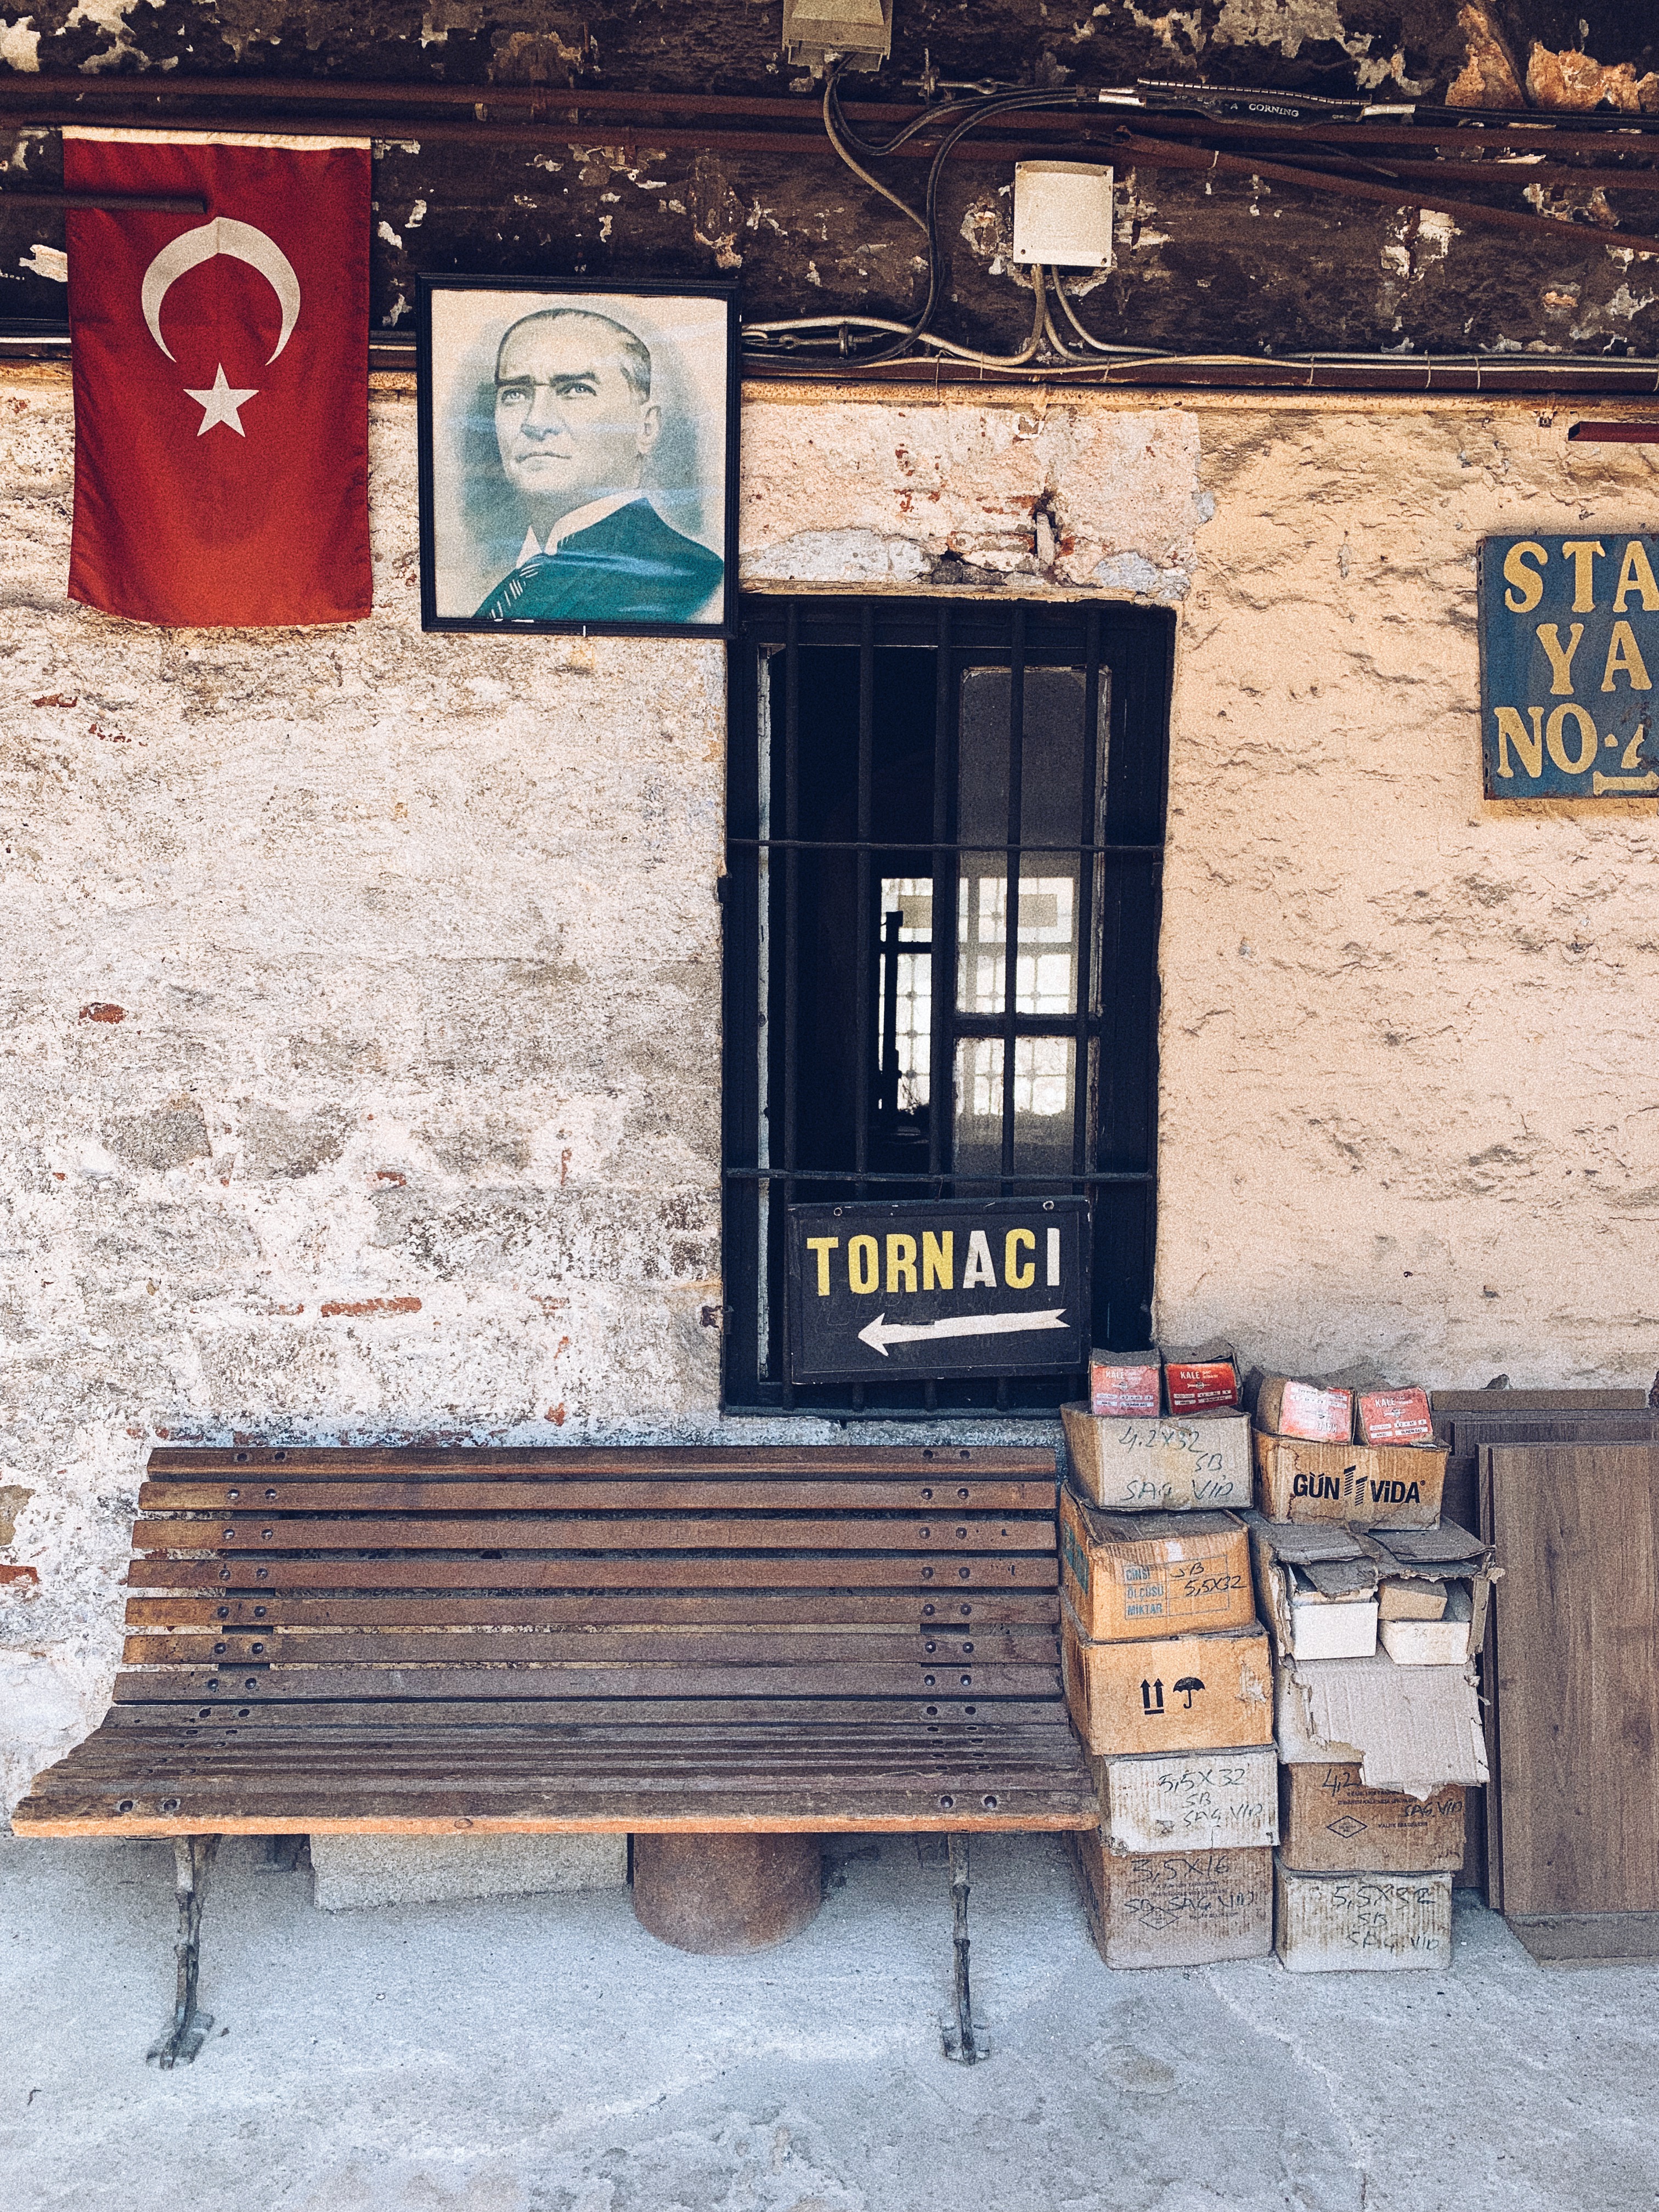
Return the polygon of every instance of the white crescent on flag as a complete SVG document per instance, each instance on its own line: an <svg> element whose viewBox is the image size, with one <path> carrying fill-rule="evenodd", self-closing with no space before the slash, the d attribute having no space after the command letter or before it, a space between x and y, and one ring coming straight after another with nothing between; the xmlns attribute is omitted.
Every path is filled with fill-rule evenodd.
<svg viewBox="0 0 1659 2212"><path fill-rule="evenodd" d="M176 237L154 258L143 276L140 304L154 341L170 361L175 359L162 336L160 317L162 304L170 285L189 271L221 253L241 259L267 278L279 303L282 317L280 336L268 362L274 362L285 347L298 320L301 295L297 275L285 254L264 231L234 219L221 216Z"/></svg>

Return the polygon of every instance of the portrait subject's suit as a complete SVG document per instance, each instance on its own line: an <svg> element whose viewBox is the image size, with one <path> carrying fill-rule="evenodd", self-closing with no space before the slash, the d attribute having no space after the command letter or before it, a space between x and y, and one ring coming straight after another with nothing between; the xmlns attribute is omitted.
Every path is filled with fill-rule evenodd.
<svg viewBox="0 0 1659 2212"><path fill-rule="evenodd" d="M586 508L570 516L544 552L529 533L513 571L487 597L477 612L478 620L670 623L720 619L721 609L705 610L724 576L720 557L665 524L643 495L594 504L601 512L590 522Z"/></svg>

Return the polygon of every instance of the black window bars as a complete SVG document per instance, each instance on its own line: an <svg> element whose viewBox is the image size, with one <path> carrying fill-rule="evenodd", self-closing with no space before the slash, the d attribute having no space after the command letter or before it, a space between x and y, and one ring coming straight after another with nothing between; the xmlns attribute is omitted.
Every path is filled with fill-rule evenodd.
<svg viewBox="0 0 1659 2212"><path fill-rule="evenodd" d="M788 1206L827 1200L1080 1193L1091 1201L1094 1342L1130 1347L1148 1340L1155 1229L1158 954L1174 624L1166 611L1097 603L819 596L746 599L733 653L725 896L724 1219L726 1308L724 1400L729 1411L809 1411L842 1419L1050 1413L1081 1377L792 1385L787 1372L783 1231ZM902 1111L897 1007L901 959L909 960L911 1019L927 1000L926 1053L910 1038L909 1108ZM1070 1156L1054 1121L1060 1073L1069 1087ZM1044 975L1038 939L1063 942L1067 964ZM1000 1140L972 1141L975 1101Z"/></svg>

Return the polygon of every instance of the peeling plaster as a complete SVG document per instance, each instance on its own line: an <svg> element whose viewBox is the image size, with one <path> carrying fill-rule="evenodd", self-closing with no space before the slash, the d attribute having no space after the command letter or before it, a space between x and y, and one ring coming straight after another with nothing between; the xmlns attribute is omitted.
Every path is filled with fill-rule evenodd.
<svg viewBox="0 0 1659 2212"><path fill-rule="evenodd" d="M0 61L11 70L24 73L39 72L38 51L40 33L33 28L33 16L22 16L10 22L0 23Z"/></svg>

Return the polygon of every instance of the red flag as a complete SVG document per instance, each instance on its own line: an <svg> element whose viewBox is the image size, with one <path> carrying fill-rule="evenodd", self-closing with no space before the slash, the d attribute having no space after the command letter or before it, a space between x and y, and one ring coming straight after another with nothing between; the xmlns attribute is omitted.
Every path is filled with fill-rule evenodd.
<svg viewBox="0 0 1659 2212"><path fill-rule="evenodd" d="M367 501L367 349L370 165L368 142L65 128L64 177L67 189L202 196L206 214L70 212L68 240L76 425L76 494L69 597L115 614L162 625L266 626L355 621L370 614L372 592Z"/></svg>

